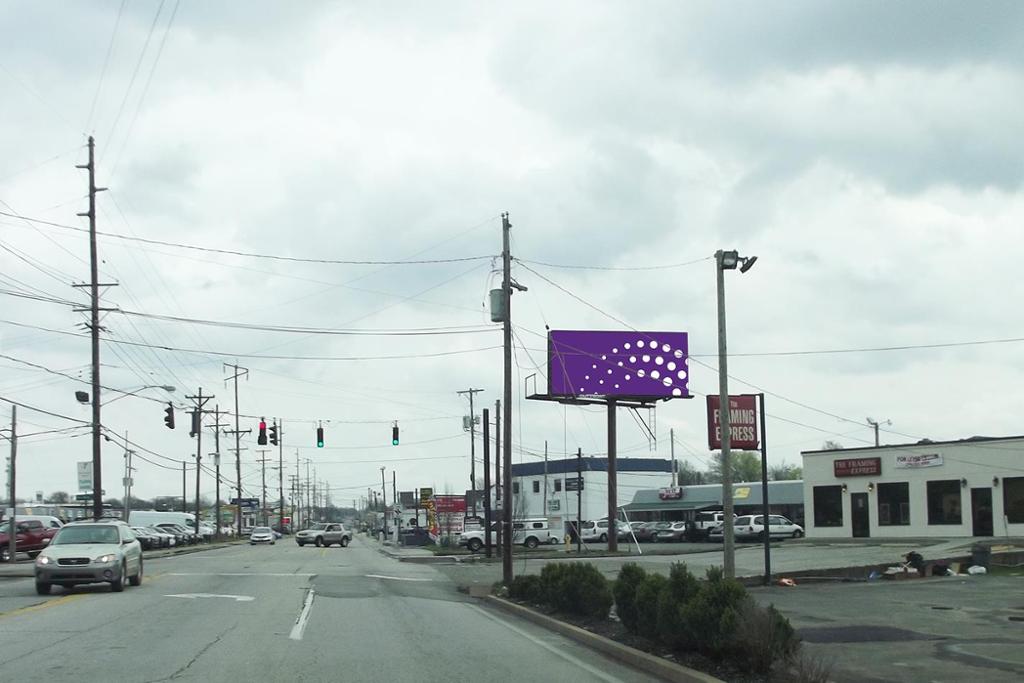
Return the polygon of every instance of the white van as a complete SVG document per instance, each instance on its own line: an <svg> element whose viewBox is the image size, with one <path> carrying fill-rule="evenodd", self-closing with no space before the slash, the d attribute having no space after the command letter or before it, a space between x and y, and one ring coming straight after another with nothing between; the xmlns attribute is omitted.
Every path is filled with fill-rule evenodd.
<svg viewBox="0 0 1024 683"><path fill-rule="evenodd" d="M534 548L542 544L558 544L562 540L560 535L550 530L547 518L525 518L513 520L513 532L512 543L517 545L521 544L529 548ZM462 533L458 539L458 545L467 547L474 553L484 546L484 531L480 529ZM496 530L501 521L492 521L490 538L492 545L497 543Z"/></svg>
<svg viewBox="0 0 1024 683"><path fill-rule="evenodd" d="M593 520L582 522L580 535L583 542L606 542L608 539L608 534L609 524L607 519Z"/></svg>
<svg viewBox="0 0 1024 683"><path fill-rule="evenodd" d="M169 523L178 524L189 529L195 529L195 518L194 514L183 512L159 511L136 511L132 510L129 515L129 524L132 526L153 526L164 523Z"/></svg>

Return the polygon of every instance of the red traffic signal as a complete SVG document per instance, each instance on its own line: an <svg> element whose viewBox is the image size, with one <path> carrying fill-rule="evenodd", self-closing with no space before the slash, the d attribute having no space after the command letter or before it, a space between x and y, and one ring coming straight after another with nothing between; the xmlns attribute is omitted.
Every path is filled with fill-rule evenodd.
<svg viewBox="0 0 1024 683"><path fill-rule="evenodd" d="M258 439L257 441L258 445L267 445L268 441L267 434L267 429L265 419L261 418L259 424L259 428Z"/></svg>

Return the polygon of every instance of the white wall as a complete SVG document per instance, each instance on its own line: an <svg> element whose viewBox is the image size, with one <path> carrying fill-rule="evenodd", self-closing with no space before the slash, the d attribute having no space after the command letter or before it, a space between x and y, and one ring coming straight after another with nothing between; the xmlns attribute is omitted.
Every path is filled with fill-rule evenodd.
<svg viewBox="0 0 1024 683"><path fill-rule="evenodd" d="M993 485L993 478L1016 477L1024 476L1024 439L1007 439L998 441L960 442L949 444L925 444L906 447L887 447L803 453L803 464L806 534L810 538L849 538L853 536L851 494L867 493L871 537L887 538L940 537L973 537L972 500L971 488L990 488L992 495L993 536L1024 536L1024 524L1005 523L1002 485ZM966 480L966 485L961 487L961 525L928 525L927 481ZM878 483L907 482L909 490L910 524L879 526L878 521ZM813 488L822 485L847 485L847 491L842 495L843 525L839 527L815 527ZM876 457L881 459L881 475L835 477L833 461ZM896 467L896 455L940 454L943 461L941 466L905 469ZM869 483L874 484L874 490L869 492Z"/></svg>

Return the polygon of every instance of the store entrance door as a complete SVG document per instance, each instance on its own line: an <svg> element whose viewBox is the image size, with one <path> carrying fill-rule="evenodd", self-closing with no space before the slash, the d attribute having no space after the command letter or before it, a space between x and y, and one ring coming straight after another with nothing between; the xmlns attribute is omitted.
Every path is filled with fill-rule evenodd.
<svg viewBox="0 0 1024 683"><path fill-rule="evenodd" d="M971 488L971 503L973 526L973 536L992 536L994 531L993 521L992 500L992 493L991 488Z"/></svg>
<svg viewBox="0 0 1024 683"><path fill-rule="evenodd" d="M866 538L870 536L870 527L868 505L868 493L852 493L851 498L852 522L852 535L856 538Z"/></svg>

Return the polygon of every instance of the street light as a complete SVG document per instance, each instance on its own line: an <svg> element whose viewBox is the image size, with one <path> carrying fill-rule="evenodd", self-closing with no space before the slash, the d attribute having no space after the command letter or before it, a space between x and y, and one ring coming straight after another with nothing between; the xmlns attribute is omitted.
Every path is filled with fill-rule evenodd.
<svg viewBox="0 0 1024 683"><path fill-rule="evenodd" d="M718 318L719 373L719 396L721 435L721 460L723 509L725 522L723 528L723 543L724 547L723 570L726 578L735 578L735 573L732 476L731 467L731 421L728 386L724 271L739 268L741 273L747 272L756 262L757 256L741 257L736 250L726 251L720 250L715 253L716 267Z"/></svg>

